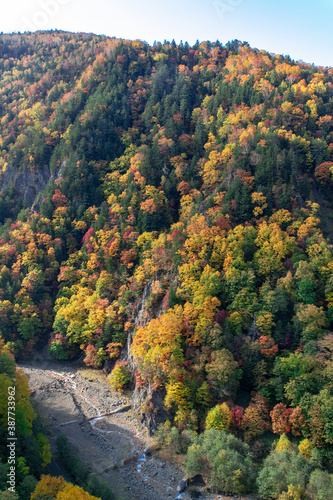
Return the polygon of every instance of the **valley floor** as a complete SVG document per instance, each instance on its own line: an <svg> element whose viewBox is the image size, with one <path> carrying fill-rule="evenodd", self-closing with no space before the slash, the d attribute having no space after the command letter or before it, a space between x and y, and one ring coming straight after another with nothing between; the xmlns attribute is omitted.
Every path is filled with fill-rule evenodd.
<svg viewBox="0 0 333 500"><path fill-rule="evenodd" d="M73 364L49 362L48 356L38 353L33 361L19 365L28 377L32 395L47 426L53 454L56 454L55 440L60 433L65 434L74 448L78 451L81 460L89 466L93 475L108 483L118 500L150 500L173 499L177 497L177 486L183 475L181 470L155 456L145 456L144 449L152 442L138 421L138 417L130 408L126 397L111 390L104 373L82 368ZM53 475L66 475L57 461L53 459L50 468ZM204 498L224 499L228 497L216 495ZM191 497L185 492L180 498L187 500Z"/></svg>

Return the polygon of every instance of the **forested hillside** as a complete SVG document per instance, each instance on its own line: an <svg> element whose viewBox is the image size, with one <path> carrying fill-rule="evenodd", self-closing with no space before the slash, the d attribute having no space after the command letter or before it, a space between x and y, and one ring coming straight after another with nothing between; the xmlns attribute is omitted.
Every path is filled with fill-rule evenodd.
<svg viewBox="0 0 333 500"><path fill-rule="evenodd" d="M333 463L333 262L332 255L333 219L333 68L320 68L252 48L242 42L184 44L131 42L84 34L43 32L20 35L0 35L0 334L7 348L20 360L47 343L58 360L72 359L83 353L87 366L112 368L111 383L118 389L148 386L162 398L170 420L156 432L163 446L182 456L189 475L202 474L209 486L227 493L256 492L261 499L333 499L332 467ZM158 419L159 408L148 398L141 411ZM136 369L126 362L126 345L129 338ZM144 294L145 300L140 325L135 318Z"/></svg>

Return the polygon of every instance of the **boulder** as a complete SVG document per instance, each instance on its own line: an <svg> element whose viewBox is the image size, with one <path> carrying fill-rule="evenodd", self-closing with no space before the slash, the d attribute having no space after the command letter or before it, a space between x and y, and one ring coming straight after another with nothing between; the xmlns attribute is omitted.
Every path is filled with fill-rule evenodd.
<svg viewBox="0 0 333 500"><path fill-rule="evenodd" d="M188 484L188 479L186 478L182 478L184 479L181 479L177 487L177 492L181 493L182 492L187 488Z"/></svg>

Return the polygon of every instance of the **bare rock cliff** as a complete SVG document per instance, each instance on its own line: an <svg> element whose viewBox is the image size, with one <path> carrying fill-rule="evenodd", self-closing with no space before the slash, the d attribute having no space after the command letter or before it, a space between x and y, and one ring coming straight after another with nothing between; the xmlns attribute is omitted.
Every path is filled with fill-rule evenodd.
<svg viewBox="0 0 333 500"><path fill-rule="evenodd" d="M12 185L15 189L18 196L21 197L27 206L34 210L38 210L41 200L40 196L45 190L49 182L60 177L61 173L61 168L56 172L52 174L50 170L49 165L45 165L36 172L26 169L20 171L12 164L8 164L5 171L0 174L0 191L6 187Z"/></svg>

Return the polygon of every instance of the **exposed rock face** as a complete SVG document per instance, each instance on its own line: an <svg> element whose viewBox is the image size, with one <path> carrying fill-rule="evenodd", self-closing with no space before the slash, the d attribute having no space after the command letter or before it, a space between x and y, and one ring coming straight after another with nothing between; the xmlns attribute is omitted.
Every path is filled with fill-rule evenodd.
<svg viewBox="0 0 333 500"><path fill-rule="evenodd" d="M148 323L149 319L145 315L146 308L146 304L149 296L152 283L151 279L146 285L143 292L141 299L138 305L134 315L135 319L134 320L134 326L135 328L144 326ZM126 356L128 364L130 370L134 373L137 368L136 362L134 357L132 353L131 346L133 339L133 331L128 334L127 341L126 352Z"/></svg>
<svg viewBox="0 0 333 500"><path fill-rule="evenodd" d="M38 195L44 192L49 182L60 177L61 173L61 168L56 172L52 174L50 171L49 165L45 165L36 172L34 172L29 169L25 169L20 171L12 164L8 164L5 171L1 173L0 180L0 191L4 188L10 185L13 185L18 195L23 199L27 206L37 211L39 207L41 200Z"/></svg>
<svg viewBox="0 0 333 500"><path fill-rule="evenodd" d="M150 435L152 435L160 422L164 422L169 416L163 407L163 402L164 394L160 391L153 390L152 383L138 387L135 387L131 399L132 408L141 415L141 422L148 430ZM146 305L151 291L152 279L146 285L139 303L135 312L134 321L135 328L144 326L149 322L151 318L149 314L147 314ZM138 368L134 357L132 353L131 345L133 340L133 332L129 332L127 340L127 345L124 350L123 355L124 359L126 359L129 368L133 375Z"/></svg>

